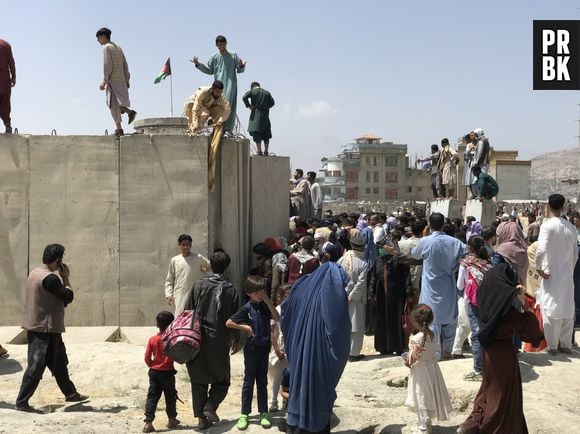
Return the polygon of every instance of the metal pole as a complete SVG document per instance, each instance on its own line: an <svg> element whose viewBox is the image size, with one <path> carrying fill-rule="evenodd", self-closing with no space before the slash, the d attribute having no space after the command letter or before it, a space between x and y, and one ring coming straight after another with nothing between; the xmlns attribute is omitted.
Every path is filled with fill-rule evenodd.
<svg viewBox="0 0 580 434"><path fill-rule="evenodd" d="M170 105L170 116L173 117L173 100L172 83L172 74L170 74L170 100L171 98Z"/></svg>

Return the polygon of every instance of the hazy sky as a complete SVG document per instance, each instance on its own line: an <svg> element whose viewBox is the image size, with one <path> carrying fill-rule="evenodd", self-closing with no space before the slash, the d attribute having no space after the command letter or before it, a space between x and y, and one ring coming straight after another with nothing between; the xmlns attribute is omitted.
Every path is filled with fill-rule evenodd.
<svg viewBox="0 0 580 434"><path fill-rule="evenodd" d="M102 75L102 52L94 34L102 25L113 29L112 39L123 47L132 73L130 97L139 117L160 117L169 115L169 79L156 86L152 83L169 55L172 60L175 114L181 113L184 101L198 86L211 84L212 78L196 70L188 60L196 54L203 63L215 51L214 40L218 33L228 37L228 48L247 61L246 72L238 76L239 98L253 80L272 92L277 104L271 111L273 134L271 150L279 155L290 155L293 167L318 170L321 157L336 155L342 146L361 134L372 133L394 142L408 145L410 154L422 153L443 137L456 138L477 127L483 128L495 148L520 150L520 158L530 158L547 151L575 147L576 143L579 94L572 91L532 91L532 23L534 19L580 19L580 2L535 0L468 2L464 0L399 2L391 1L228 1L214 2L184 1L140 1L96 2L64 0L38 1L21 0L4 7L0 19L0 37L12 43L17 67L17 85L13 92L13 124L21 133L48 134L54 128L60 134L101 134L115 130L102 93L98 88ZM238 113L245 128L249 112L239 100Z"/></svg>

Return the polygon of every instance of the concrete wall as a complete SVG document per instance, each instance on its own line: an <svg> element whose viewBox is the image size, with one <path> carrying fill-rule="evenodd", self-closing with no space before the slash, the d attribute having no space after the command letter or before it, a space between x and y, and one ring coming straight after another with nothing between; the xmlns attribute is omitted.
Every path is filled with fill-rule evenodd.
<svg viewBox="0 0 580 434"><path fill-rule="evenodd" d="M530 175L531 163L528 161L497 161L494 174L492 174L496 180L499 186L499 192L497 200L524 199L530 199Z"/></svg>
<svg viewBox="0 0 580 434"><path fill-rule="evenodd" d="M120 157L119 218L119 299L120 323L125 326L151 324L157 312L167 307L164 298L164 283L169 259L178 253L177 238L181 233L191 234L194 240L192 251L208 255L208 237L207 146L207 137L164 136L134 135L122 138Z"/></svg>
<svg viewBox="0 0 580 434"><path fill-rule="evenodd" d="M495 220L496 214L496 202L488 200L467 200L465 206L465 217L470 216L474 216L476 220L480 222L482 226L486 226L491 225Z"/></svg>
<svg viewBox="0 0 580 434"><path fill-rule="evenodd" d="M233 255L231 277L237 285L247 270L250 239L250 170L248 141L225 140L222 152L220 189L210 197L207 190L207 161L208 137L131 135L117 139L101 136L0 136L0 244L4 258L0 263L0 325L20 325L27 273L40 263L44 245L58 241L66 247L65 261L71 266L71 283L75 292L75 300L67 309L67 324L83 326L123 325L128 326L151 325L157 312L166 307L163 289L169 259L177 253L177 235L188 232L194 237L193 250L206 255L212 246L221 246ZM276 190L272 203L284 202L284 218L264 213L252 213L257 227L270 224L273 217L281 220L271 227L287 225L287 187ZM281 158L280 171L285 183L289 169L288 159ZM268 167L255 167L257 179L269 177ZM211 220L209 209L226 210L217 220Z"/></svg>
<svg viewBox="0 0 580 434"><path fill-rule="evenodd" d="M252 157L250 161L251 167L251 183L252 189L250 193L251 225L251 245L264 241L265 238L275 236L288 236L288 223L289 207L288 194L289 188L288 177L289 157Z"/></svg>

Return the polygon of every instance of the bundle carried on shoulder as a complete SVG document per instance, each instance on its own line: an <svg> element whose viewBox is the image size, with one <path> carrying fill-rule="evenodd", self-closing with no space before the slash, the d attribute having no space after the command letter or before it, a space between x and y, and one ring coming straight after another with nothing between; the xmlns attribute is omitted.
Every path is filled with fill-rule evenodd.
<svg viewBox="0 0 580 434"><path fill-rule="evenodd" d="M202 335L201 316L197 310L185 310L172 322L162 334L163 350L166 355L175 362L182 364L186 363L194 359L199 352L202 340Z"/></svg>

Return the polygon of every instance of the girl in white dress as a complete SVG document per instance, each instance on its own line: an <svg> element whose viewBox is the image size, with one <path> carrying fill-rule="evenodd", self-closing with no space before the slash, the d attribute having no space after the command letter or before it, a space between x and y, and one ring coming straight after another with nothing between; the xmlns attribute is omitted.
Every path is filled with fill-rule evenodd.
<svg viewBox="0 0 580 434"><path fill-rule="evenodd" d="M408 381L408 393L405 405L417 411L418 419L418 432L428 432L433 418L440 421L447 420L452 407L444 379L435 357L435 350L434 333L428 328L433 320L433 313L430 307L424 304L419 304L412 312L411 317L416 333L409 338L409 353L403 356L406 366L410 368L410 373Z"/></svg>

